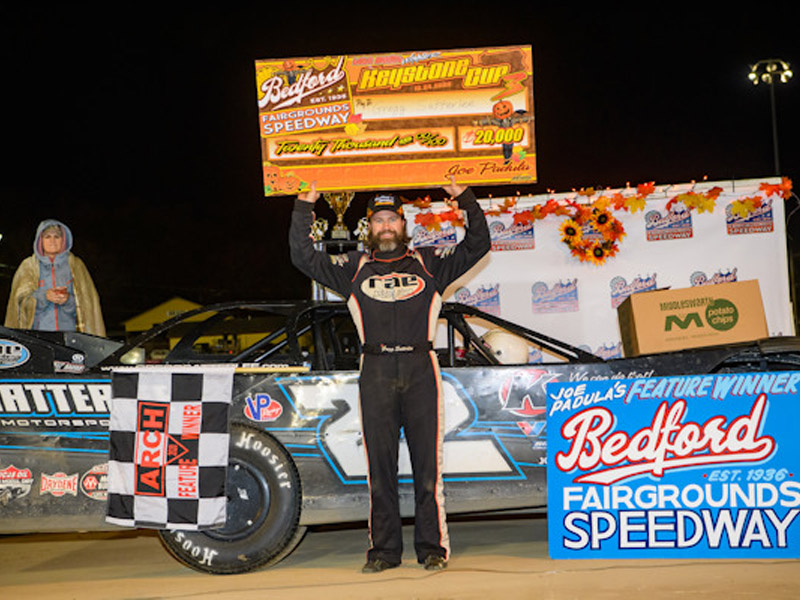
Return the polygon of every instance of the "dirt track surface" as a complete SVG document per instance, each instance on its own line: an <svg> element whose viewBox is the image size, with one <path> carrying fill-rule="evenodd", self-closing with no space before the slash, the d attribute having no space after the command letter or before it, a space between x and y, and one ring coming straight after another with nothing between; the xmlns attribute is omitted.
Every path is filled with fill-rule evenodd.
<svg viewBox="0 0 800 600"><path fill-rule="evenodd" d="M447 570L433 573L425 571L413 560L412 527L405 526L405 562L399 568L372 575L360 574L366 546L366 530L360 527L310 531L296 551L280 564L261 571L240 575L214 576L192 571L169 557L152 531L72 534L43 534L0 537L0 599L36 598L89 600L98 599L304 599L519 599L622 598L652 600L656 598L715 599L747 598L795 600L800 597L800 560L709 561L631 560L554 561L547 557L546 519L539 517L526 518L454 521L449 525L454 554Z"/></svg>

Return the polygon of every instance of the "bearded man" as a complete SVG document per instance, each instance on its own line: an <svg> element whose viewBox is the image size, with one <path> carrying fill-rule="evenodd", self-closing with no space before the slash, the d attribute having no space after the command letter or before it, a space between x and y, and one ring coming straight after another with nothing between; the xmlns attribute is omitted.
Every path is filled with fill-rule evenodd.
<svg viewBox="0 0 800 600"><path fill-rule="evenodd" d="M319 195L314 186L295 200L289 238L292 261L303 273L345 297L362 344L359 396L363 440L367 459L370 500L369 527L370 543L362 573L375 573L400 565L402 556L402 536L398 489L398 458L401 427L407 441L413 473L415 505L414 543L417 561L430 571L446 568L450 552L442 479L444 422L441 377L433 340L445 288L472 267L491 249L486 219L472 191L452 180L444 189L466 213L468 225L463 241L445 251L428 247L410 249L401 199L385 193L369 199L367 213L369 222L368 253L354 251L334 257L314 249L311 232L313 206Z"/></svg>

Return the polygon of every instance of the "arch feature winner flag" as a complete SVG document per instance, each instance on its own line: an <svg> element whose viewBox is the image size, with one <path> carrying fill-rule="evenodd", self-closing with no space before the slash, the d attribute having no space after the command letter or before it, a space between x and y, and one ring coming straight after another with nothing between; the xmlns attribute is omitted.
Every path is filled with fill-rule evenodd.
<svg viewBox="0 0 800 600"><path fill-rule="evenodd" d="M225 485L229 442L229 408L231 402L234 366L211 366L149 367L121 368L112 372L112 405L110 419L109 497L106 521L117 525L161 529L205 529L224 525L226 517Z"/></svg>

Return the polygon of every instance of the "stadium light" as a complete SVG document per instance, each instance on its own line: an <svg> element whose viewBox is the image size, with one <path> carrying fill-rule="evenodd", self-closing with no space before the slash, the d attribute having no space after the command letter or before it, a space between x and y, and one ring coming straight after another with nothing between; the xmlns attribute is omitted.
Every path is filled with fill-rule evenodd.
<svg viewBox="0 0 800 600"><path fill-rule="evenodd" d="M775 83L787 83L793 76L789 63L780 59L763 59L752 65L748 77L754 85L765 84L769 87L773 138L773 150L775 170L775 175L780 176L780 168L777 135L777 126L774 89Z"/></svg>

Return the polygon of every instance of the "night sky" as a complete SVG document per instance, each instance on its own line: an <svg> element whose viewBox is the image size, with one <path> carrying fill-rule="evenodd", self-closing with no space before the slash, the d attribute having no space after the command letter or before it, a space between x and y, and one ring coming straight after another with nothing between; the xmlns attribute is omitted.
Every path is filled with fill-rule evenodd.
<svg viewBox="0 0 800 600"><path fill-rule="evenodd" d="M255 59L526 44L533 45L538 184L477 189L478 197L567 191L587 187L620 187L654 180L657 184L772 177L775 173L768 88L748 82L749 65L763 58L781 58L800 71L796 18L760 2L747 11L718 12L669 2L638 12L599 5L589 10L574 3L528 2L526 8L510 3L399 4L390 8L377 4L342 3L316 8L310 3L235 3L236 8L146 8L146 4L109 4L105 11L64 4L57 8L4 8L0 20L3 166L1 182L0 305L5 308L11 273L30 252L36 225L47 216L66 221L75 236L74 252L86 262L99 290L109 330L119 330L121 321L176 295L201 303L232 299L304 298L311 286L288 262L287 234L292 198L264 198L261 175L254 65ZM800 75L776 90L781 173L800 185ZM354 224L363 211L366 194L359 194L347 217Z"/></svg>

